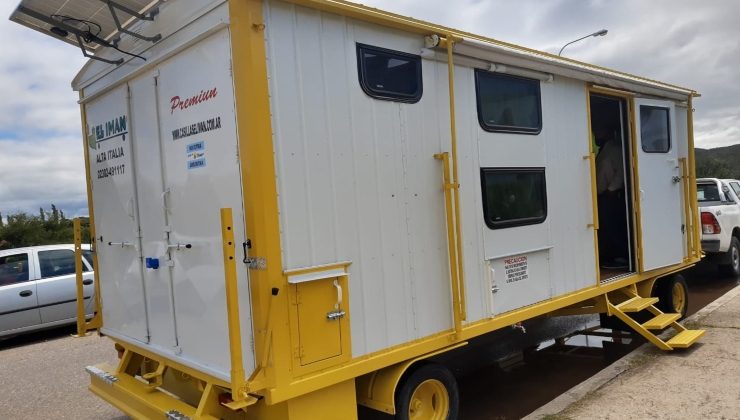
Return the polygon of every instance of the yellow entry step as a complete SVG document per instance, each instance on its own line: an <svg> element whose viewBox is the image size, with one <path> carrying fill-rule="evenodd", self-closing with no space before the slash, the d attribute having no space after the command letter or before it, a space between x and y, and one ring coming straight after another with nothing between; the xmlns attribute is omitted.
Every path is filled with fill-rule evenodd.
<svg viewBox="0 0 740 420"><path fill-rule="evenodd" d="M614 315L660 349L668 351L679 348L688 348L704 335L705 330L689 330L677 322L682 315L675 313L664 313L654 305L660 300L654 297L643 297L638 295L635 288L629 287L621 290L627 296L627 300L616 305L611 303L608 295L604 295L609 315ZM662 330L669 327L677 332L673 337L665 341L650 330ZM647 311L653 314L653 318L643 323L637 321L628 313L636 313L642 311Z"/></svg>
<svg viewBox="0 0 740 420"><path fill-rule="evenodd" d="M637 296L617 305L617 308L621 311L626 313L639 312L646 309L651 306L658 302L659 298L645 298Z"/></svg>
<svg viewBox="0 0 740 420"><path fill-rule="evenodd" d="M687 348L689 347L705 334L705 330L684 330L673 337L666 343L673 348Z"/></svg>
<svg viewBox="0 0 740 420"><path fill-rule="evenodd" d="M643 327L649 330L661 330L667 327L671 324L676 321L680 318L680 314L676 313L663 313L642 324Z"/></svg>

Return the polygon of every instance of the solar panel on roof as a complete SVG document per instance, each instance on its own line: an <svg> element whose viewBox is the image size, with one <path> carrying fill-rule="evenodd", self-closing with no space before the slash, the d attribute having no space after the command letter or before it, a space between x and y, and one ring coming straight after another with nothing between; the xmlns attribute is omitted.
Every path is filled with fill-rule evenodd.
<svg viewBox="0 0 740 420"><path fill-rule="evenodd" d="M159 36L145 37L129 29L138 20L153 20L158 11L159 0L22 0L11 16L11 20L30 28L62 40L83 49L83 53L93 53L103 47L116 47L119 37L123 34L154 42L160 40Z"/></svg>

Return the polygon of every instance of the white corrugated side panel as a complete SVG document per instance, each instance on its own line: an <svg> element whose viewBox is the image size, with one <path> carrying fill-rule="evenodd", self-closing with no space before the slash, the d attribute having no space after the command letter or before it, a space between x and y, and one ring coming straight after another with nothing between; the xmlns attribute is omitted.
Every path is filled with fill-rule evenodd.
<svg viewBox="0 0 740 420"><path fill-rule="evenodd" d="M352 355L357 356L448 329L452 326L441 163L433 159L433 153L449 150L446 105L446 67L437 63L423 62L424 96L418 104L402 104L370 98L359 88L355 41L417 54L423 44L422 38L279 2L269 2L267 9L267 42L277 167L284 267L289 269L350 260L350 288Z"/></svg>

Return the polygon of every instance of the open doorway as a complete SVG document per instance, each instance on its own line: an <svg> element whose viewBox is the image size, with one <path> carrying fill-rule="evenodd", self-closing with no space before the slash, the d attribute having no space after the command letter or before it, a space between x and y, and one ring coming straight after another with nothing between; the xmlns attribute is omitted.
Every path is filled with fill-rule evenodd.
<svg viewBox="0 0 740 420"><path fill-rule="evenodd" d="M597 199L599 223L598 238L600 276L602 282L619 278L636 271L636 257L635 259L633 204L631 199L633 190L631 167L631 156L628 122L627 104L626 99L595 94L590 95L590 104L592 139L596 156L596 169Z"/></svg>

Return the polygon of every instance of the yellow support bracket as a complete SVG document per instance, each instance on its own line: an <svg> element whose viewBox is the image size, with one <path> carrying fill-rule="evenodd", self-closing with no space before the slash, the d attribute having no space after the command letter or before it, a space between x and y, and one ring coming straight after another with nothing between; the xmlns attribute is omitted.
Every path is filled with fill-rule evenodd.
<svg viewBox="0 0 740 420"><path fill-rule="evenodd" d="M231 379L231 394L234 407L243 408L240 403L248 398L246 390L245 372L243 366L243 360L240 319L239 315L238 290L236 270L235 242L233 228L233 213L231 208L220 208L222 233L223 255L225 280L226 303L229 337L229 342L231 369L230 373Z"/></svg>
<svg viewBox="0 0 740 420"><path fill-rule="evenodd" d="M76 337L82 337L86 336L88 331L100 328L102 324L101 320L102 316L100 309L99 287L95 281L93 301L95 310L93 318L89 321L86 320L84 296L83 279L82 244L82 236L81 221L79 217L73 220L74 248L74 253L76 280L76 316L77 332Z"/></svg>

